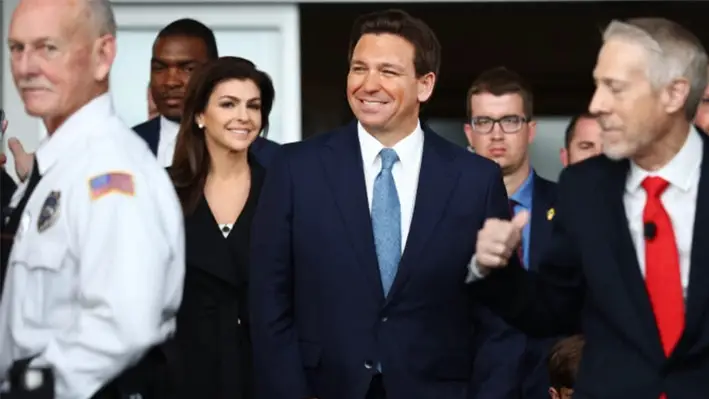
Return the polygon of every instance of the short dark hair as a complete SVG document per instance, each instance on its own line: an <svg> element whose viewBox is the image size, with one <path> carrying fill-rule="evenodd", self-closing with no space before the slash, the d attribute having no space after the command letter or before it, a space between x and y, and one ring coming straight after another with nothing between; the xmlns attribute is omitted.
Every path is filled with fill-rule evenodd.
<svg viewBox="0 0 709 399"><path fill-rule="evenodd" d="M548 368L551 387L558 389L563 388L573 389L574 387L578 370L580 364L585 341L583 335L574 335L558 341L551 350L548 362Z"/></svg>
<svg viewBox="0 0 709 399"><path fill-rule="evenodd" d="M566 128L564 140L565 140L565 148L568 150L574 137L575 130L576 126L581 119L592 119L596 117L594 115L587 112L583 112L576 115L572 118Z"/></svg>
<svg viewBox="0 0 709 399"><path fill-rule="evenodd" d="M355 46L363 35L370 34L391 34L399 36L411 43L414 48L414 66L417 78L432 72L438 76L441 60L441 46L433 30L423 21L410 15L404 11L395 9L370 13L360 16L355 22L351 31L349 46L349 60L351 60Z"/></svg>
<svg viewBox="0 0 709 399"><path fill-rule="evenodd" d="M275 91L271 78L265 72L258 70L252 62L246 59L238 57L222 57L211 61L199 68L189 80L182 119L177 139L173 163L169 170L170 175L183 208L185 215L191 214L195 209L202 194L207 176L210 168L211 158L207 149L204 130L198 127L196 119L197 115L205 111L210 97L216 86L225 81L234 79L239 80L249 80L254 82L260 90L261 102L262 133L269 129L269 116L275 100Z"/></svg>
<svg viewBox="0 0 709 399"><path fill-rule="evenodd" d="M489 93L495 96L500 96L508 94L519 94L523 101L523 108L524 116L530 120L533 116L533 97L531 88L523 79L519 74L503 66L499 66L482 72L474 81L467 92L466 103L466 113L469 121L472 117L471 100L473 95L484 93Z"/></svg>
<svg viewBox="0 0 709 399"><path fill-rule="evenodd" d="M207 55L210 60L218 59L219 55L215 37L213 31L201 22L188 18L184 18L172 22L163 28L158 34L156 40L167 37L182 36L196 38L198 38L202 40L207 50Z"/></svg>

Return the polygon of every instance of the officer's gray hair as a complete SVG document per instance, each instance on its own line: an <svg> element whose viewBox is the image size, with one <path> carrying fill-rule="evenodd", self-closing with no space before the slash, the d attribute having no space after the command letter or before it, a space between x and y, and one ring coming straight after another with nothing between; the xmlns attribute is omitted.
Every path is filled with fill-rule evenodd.
<svg viewBox="0 0 709 399"><path fill-rule="evenodd" d="M636 18L625 21L613 20L603 34L604 42L614 39L626 40L643 46L648 55L647 76L654 88L658 89L679 78L683 78L689 80L690 88L687 100L685 104L685 112L689 121L693 119L707 84L707 54L698 38L682 26L672 21L662 18Z"/></svg>
<svg viewBox="0 0 709 399"><path fill-rule="evenodd" d="M110 0L86 0L86 7L95 32L97 32L99 36L108 35L116 36L117 30L115 19Z"/></svg>

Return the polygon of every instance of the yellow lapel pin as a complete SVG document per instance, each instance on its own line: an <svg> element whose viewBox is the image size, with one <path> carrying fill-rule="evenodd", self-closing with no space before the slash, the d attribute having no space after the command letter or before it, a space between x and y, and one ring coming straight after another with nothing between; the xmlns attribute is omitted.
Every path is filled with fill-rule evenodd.
<svg viewBox="0 0 709 399"><path fill-rule="evenodd" d="M555 216L555 212L554 208L550 208L547 212L547 220L551 221L554 217Z"/></svg>

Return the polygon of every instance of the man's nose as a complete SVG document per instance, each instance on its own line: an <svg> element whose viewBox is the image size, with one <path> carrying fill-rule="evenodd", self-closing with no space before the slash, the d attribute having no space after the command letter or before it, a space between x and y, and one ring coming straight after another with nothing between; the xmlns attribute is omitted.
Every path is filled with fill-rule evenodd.
<svg viewBox="0 0 709 399"><path fill-rule="evenodd" d="M505 134L499 122L493 124L492 130L489 132L491 139L498 141L503 141L505 138Z"/></svg>
<svg viewBox="0 0 709 399"><path fill-rule="evenodd" d="M179 68L170 67L172 68L168 68L167 75L166 84L171 87L176 87L183 86L186 80L184 72Z"/></svg>
<svg viewBox="0 0 709 399"><path fill-rule="evenodd" d="M35 57L31 51L24 51L16 57L13 57L13 66L15 70L15 74L19 77L24 78L35 76L39 74L39 70L38 63Z"/></svg>
<svg viewBox="0 0 709 399"><path fill-rule="evenodd" d="M593 96L589 105L589 113L594 115L598 115L603 114L608 112L608 104L607 96L602 88L598 87L594 92Z"/></svg>
<svg viewBox="0 0 709 399"><path fill-rule="evenodd" d="M363 90L367 92L374 92L380 89L380 79L376 71L372 71L366 75L365 79L362 86Z"/></svg>

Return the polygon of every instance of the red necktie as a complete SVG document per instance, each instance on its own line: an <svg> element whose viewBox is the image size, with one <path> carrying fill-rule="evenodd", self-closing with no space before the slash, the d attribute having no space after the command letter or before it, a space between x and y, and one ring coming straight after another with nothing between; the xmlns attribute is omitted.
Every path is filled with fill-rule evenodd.
<svg viewBox="0 0 709 399"><path fill-rule="evenodd" d="M524 266L525 268L523 253L523 244L521 241L520 244L517 249L517 254L519 259L520 265ZM509 200L509 204L510 214L511 218L514 218L515 214L514 208L519 203L516 201L511 199Z"/></svg>
<svg viewBox="0 0 709 399"><path fill-rule="evenodd" d="M668 186L668 182L659 177L648 177L641 183L647 194L646 203L643 214L644 225L655 223L654 236L645 239L646 285L651 304L654 312L661 341L665 354L669 356L681 336L684 326L684 301L680 275L679 256L673 227L669 216L660 200L660 196ZM667 398L663 393L661 399Z"/></svg>

